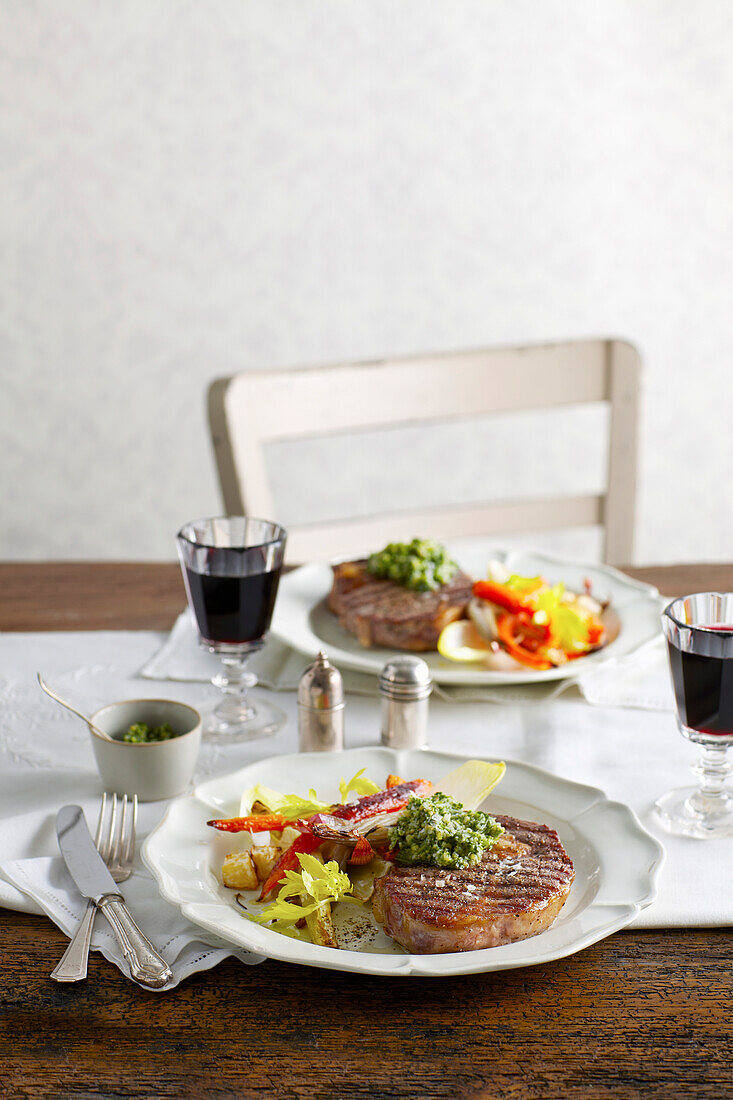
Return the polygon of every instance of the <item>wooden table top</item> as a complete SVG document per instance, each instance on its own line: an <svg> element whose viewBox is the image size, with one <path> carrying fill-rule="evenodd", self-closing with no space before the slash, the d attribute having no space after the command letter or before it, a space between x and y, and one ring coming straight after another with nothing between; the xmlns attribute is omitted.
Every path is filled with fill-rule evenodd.
<svg viewBox="0 0 733 1100"><path fill-rule="evenodd" d="M87 982L61 986L47 977L67 946L64 935L46 919L3 910L0 921L0 1055L4 1095L27 1098L188 1097L335 1100L344 1097L433 1100L472 1096L488 1100L536 1098L697 1098L707 1100L733 1096L733 940L728 929L621 932L569 958L543 966L451 979L383 979L268 961L251 969L231 959L166 994L152 994L133 985L96 952L91 955ZM0 631L169 628L185 600L178 567L172 564L0 564ZM672 596L692 590L733 590L733 565L687 565L627 570Z"/></svg>

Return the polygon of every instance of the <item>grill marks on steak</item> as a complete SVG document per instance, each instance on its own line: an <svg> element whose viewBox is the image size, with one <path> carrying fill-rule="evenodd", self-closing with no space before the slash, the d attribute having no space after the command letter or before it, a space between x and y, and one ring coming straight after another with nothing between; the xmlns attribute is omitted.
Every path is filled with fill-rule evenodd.
<svg viewBox="0 0 733 1100"><path fill-rule="evenodd" d="M373 912L389 934L412 953L440 953L481 949L509 943L536 935L550 927L567 899L574 877L573 865L554 830L545 825L495 815L505 832L496 844L485 852L480 863L466 870L447 870L426 866L394 867L374 883Z"/></svg>
<svg viewBox="0 0 733 1100"><path fill-rule="evenodd" d="M334 579L328 602L329 609L336 614L342 626L356 637L363 647L375 645L417 651L435 650L440 632L447 624L463 616L472 594L472 579L462 571L457 572L449 583L429 592L413 592L391 580L376 578L366 571L366 559L338 564L333 567Z"/></svg>

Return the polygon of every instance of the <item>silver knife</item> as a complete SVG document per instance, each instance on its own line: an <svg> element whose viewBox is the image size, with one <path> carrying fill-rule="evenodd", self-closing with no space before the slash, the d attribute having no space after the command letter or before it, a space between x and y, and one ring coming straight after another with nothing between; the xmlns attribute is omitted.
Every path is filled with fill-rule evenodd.
<svg viewBox="0 0 733 1100"><path fill-rule="evenodd" d="M153 988L159 988L173 978L172 971L140 930L129 912L117 885L112 878L93 841L80 806L67 804L58 811L56 820L58 843L66 865L79 890L84 896L93 900L110 924L130 967L131 976L140 983Z"/></svg>

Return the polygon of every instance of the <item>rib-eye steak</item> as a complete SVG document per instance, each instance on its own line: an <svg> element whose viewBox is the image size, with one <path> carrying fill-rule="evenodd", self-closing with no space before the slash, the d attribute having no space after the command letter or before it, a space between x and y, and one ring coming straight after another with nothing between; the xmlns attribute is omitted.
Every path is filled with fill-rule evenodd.
<svg viewBox="0 0 733 1100"><path fill-rule="evenodd" d="M495 818L506 831L476 866L463 870L445 870L428 866L394 866L374 884L373 913L389 934L412 953L439 953L474 950L502 945L536 935L551 926L567 899L574 877L573 865L554 830L544 825L499 815Z"/></svg>
<svg viewBox="0 0 733 1100"><path fill-rule="evenodd" d="M448 584L429 592L414 592L393 581L374 577L367 571L366 559L337 564L333 569L334 577L328 605L344 628L356 636L361 645L367 647L375 645L418 651L435 650L440 632L449 623L463 616L472 594L472 579L463 572L457 572Z"/></svg>

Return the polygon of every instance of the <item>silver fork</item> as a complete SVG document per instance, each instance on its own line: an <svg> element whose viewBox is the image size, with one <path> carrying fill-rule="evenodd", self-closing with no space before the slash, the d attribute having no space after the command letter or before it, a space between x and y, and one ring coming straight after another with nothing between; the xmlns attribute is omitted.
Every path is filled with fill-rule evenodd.
<svg viewBox="0 0 733 1100"><path fill-rule="evenodd" d="M117 795L104 792L95 837L95 844L115 883L123 882L131 876L134 852L137 816L137 795L129 802L127 795L123 796L119 816ZM87 975L88 958L97 906L90 900L83 916L62 958L50 976L58 982L71 982L83 980ZM110 813L106 815L108 798L111 804Z"/></svg>

